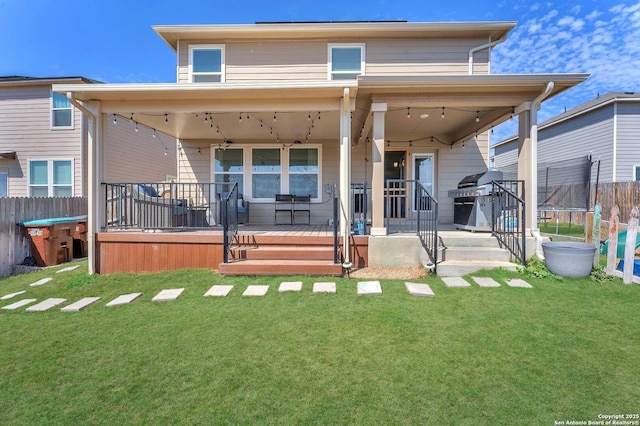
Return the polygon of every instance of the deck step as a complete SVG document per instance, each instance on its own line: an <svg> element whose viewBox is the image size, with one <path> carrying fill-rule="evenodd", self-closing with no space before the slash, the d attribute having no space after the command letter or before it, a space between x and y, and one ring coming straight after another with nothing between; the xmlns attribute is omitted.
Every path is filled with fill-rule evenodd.
<svg viewBox="0 0 640 426"><path fill-rule="evenodd" d="M494 247L464 247L450 246L443 253L442 259L446 261L496 261L509 262L510 258L510 253L505 249Z"/></svg>
<svg viewBox="0 0 640 426"><path fill-rule="evenodd" d="M457 276L461 276L473 273L482 269L488 269L501 268L506 270L515 271L519 265L510 262L494 261L475 261L463 260L453 261L449 260L439 263L437 266L437 275L441 277Z"/></svg>
<svg viewBox="0 0 640 426"><path fill-rule="evenodd" d="M219 273L223 275L302 275L325 276L340 276L342 273L342 264L333 264L333 261L323 260L293 260L289 259L285 260L279 259L240 259L233 260L228 263L221 263L218 267Z"/></svg>
<svg viewBox="0 0 640 426"><path fill-rule="evenodd" d="M231 255L233 259L244 259L265 260L269 259L276 260L301 260L305 259L322 260L333 260L334 252L332 246L261 246L259 247L236 247L232 248Z"/></svg>

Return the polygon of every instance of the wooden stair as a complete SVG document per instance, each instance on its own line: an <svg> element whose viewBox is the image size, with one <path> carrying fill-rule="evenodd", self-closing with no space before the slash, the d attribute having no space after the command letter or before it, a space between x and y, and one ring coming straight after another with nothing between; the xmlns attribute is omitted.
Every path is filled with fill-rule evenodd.
<svg viewBox="0 0 640 426"><path fill-rule="evenodd" d="M223 275L303 275L326 276L342 276L342 267L340 263L334 265L333 246L333 236L305 236L285 235L271 236L252 235L250 236L239 236L235 241L230 253L229 263L221 263L218 267L219 273Z"/></svg>

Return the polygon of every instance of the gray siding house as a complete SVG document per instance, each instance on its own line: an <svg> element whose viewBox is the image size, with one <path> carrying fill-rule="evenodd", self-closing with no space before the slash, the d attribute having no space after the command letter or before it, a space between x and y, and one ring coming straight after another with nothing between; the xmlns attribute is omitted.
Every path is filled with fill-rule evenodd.
<svg viewBox="0 0 640 426"><path fill-rule="evenodd" d="M0 76L0 197L67 197L87 195L88 122L80 110L71 105L66 96L52 91L52 84L66 84L75 86L102 85L98 82L82 77L50 77ZM158 131L153 138L152 129L137 124L132 120L121 120L114 122L113 117L104 116L104 136L111 142L104 148L109 167L104 171L109 179L124 181L131 180L155 182L176 176L175 139ZM132 159L137 160L135 167L130 166Z"/></svg>

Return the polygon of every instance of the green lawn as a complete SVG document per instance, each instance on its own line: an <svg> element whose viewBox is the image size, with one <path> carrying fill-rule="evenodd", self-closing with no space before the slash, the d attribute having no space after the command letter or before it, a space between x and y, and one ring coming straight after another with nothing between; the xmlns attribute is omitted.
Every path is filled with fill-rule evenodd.
<svg viewBox="0 0 640 426"><path fill-rule="evenodd" d="M485 273L504 283L501 288L447 288L436 276L425 279L436 293L434 299L408 296L402 281L382 280L383 296L356 296L356 279L324 279L337 282L337 295L313 295L311 289L314 278L296 277L304 282L303 292L279 294L276 287L283 278L222 277L208 270L189 270L158 274L87 276L84 262L78 270L59 275L48 271L0 279L0 295L27 289L27 297L67 297L71 302L86 296L103 296L102 300L78 313L61 313L58 308L42 313L0 310L0 425L48 424L356 424L553 425L556 420L596 421L599 414L639 413L640 409L640 285L625 285L619 280L602 283L586 279L526 279L534 289L509 288L503 279L520 275L502 270ZM152 303L151 298L163 288L187 287L182 296L174 302ZM130 305L108 308L104 304L120 294L142 291L145 295ZM236 285L227 298L203 298L203 294L215 283ZM266 297L244 298L240 295L249 284L271 284ZM48 275L53 281L35 289L28 284Z"/></svg>
<svg viewBox="0 0 640 426"><path fill-rule="evenodd" d="M556 230L556 226L555 222L547 222L546 224L542 223L539 223L540 231L544 233L562 235L584 238L585 234L584 227L583 225L579 225L566 223L558 223L557 233Z"/></svg>

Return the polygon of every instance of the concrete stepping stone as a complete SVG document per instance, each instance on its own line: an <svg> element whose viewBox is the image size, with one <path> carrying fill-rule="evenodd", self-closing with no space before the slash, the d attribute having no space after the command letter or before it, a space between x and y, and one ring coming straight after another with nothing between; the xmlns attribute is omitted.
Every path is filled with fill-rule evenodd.
<svg viewBox="0 0 640 426"><path fill-rule="evenodd" d="M428 284L413 283L409 282L405 282L405 286L409 294L415 296L430 297L434 297L435 294Z"/></svg>
<svg viewBox="0 0 640 426"><path fill-rule="evenodd" d="M27 312L39 312L46 311L51 308L66 302L67 299L61 298L49 298L39 303L31 306L26 309Z"/></svg>
<svg viewBox="0 0 640 426"><path fill-rule="evenodd" d="M5 300L10 299L16 296L26 293L26 291L22 290L24 291L20 291L13 293L8 294L4 296L0 297L0 300Z"/></svg>
<svg viewBox="0 0 640 426"><path fill-rule="evenodd" d="M203 295L206 297L226 297L234 287L233 285L214 285Z"/></svg>
<svg viewBox="0 0 640 426"><path fill-rule="evenodd" d="M446 285L446 286L452 288L469 287L472 285L469 283L461 277L457 277L453 276L454 277L442 277L442 279Z"/></svg>
<svg viewBox="0 0 640 426"><path fill-rule="evenodd" d="M382 289L379 281L367 281L363 282L357 282L357 295L382 295Z"/></svg>
<svg viewBox="0 0 640 426"><path fill-rule="evenodd" d="M100 300L102 297L85 297L69 305L62 308L61 309L62 312L78 312L88 306Z"/></svg>
<svg viewBox="0 0 640 426"><path fill-rule="evenodd" d="M507 280L507 285L511 287L526 288L534 288L529 283L521 279L510 279L512 280Z"/></svg>
<svg viewBox="0 0 640 426"><path fill-rule="evenodd" d="M152 302L172 301L177 299L186 288L178 288L176 289L167 289L163 290L156 295L152 298Z"/></svg>
<svg viewBox="0 0 640 426"><path fill-rule="evenodd" d="M121 295L106 304L107 307L117 306L118 305L127 304L142 296L142 293L133 293L129 294Z"/></svg>
<svg viewBox="0 0 640 426"><path fill-rule="evenodd" d="M302 284L301 280L296 282L282 282L279 287L278 291L281 292L286 292L290 291L297 292L301 291L303 282Z"/></svg>
<svg viewBox="0 0 640 426"><path fill-rule="evenodd" d="M16 302L12 304L2 307L1 309L10 310L14 310L24 306L32 303L36 301L38 299L23 299L21 300Z"/></svg>
<svg viewBox="0 0 640 426"><path fill-rule="evenodd" d="M53 280L53 278L47 277L30 284L30 286L34 287L36 286L40 286L49 282Z"/></svg>
<svg viewBox="0 0 640 426"><path fill-rule="evenodd" d="M316 282L313 286L313 293L328 293L332 294L336 293L336 283L334 282Z"/></svg>
<svg viewBox="0 0 640 426"><path fill-rule="evenodd" d="M76 269L79 268L79 265L74 265L76 266L71 266L63 268L55 272L57 273L61 273L71 271Z"/></svg>
<svg viewBox="0 0 640 426"><path fill-rule="evenodd" d="M267 291L268 291L269 287L268 285L249 285L245 291L244 290L243 296L262 296L266 295Z"/></svg>
<svg viewBox="0 0 640 426"><path fill-rule="evenodd" d="M500 287L500 284L493 279L489 277L472 277L472 278L476 283L478 286L483 287Z"/></svg>

